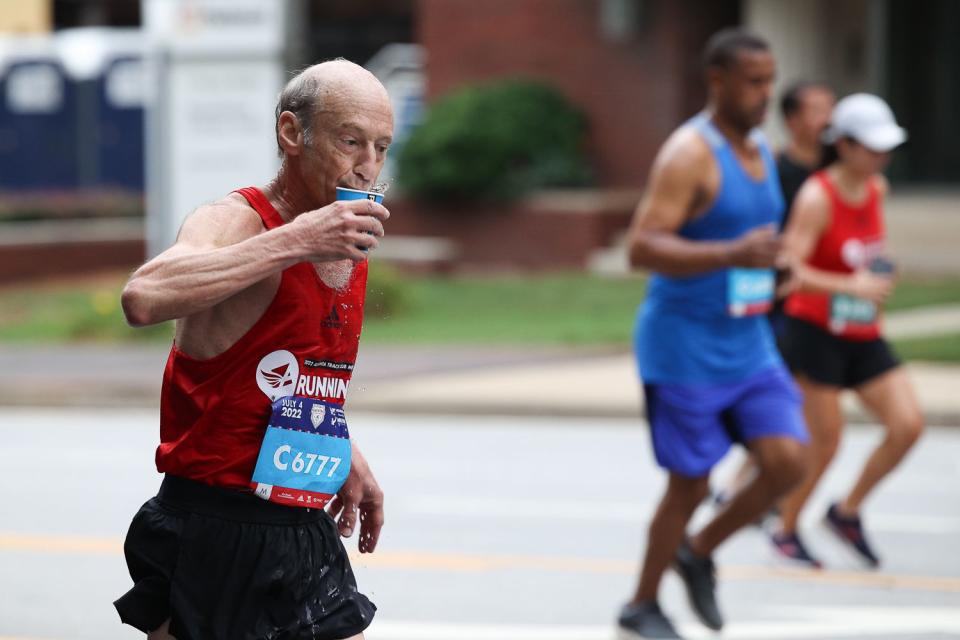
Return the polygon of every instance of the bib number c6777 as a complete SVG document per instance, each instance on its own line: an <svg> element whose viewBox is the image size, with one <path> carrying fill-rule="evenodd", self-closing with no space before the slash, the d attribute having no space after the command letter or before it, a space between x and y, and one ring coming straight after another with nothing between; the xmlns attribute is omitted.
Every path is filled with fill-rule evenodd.
<svg viewBox="0 0 960 640"><path fill-rule="evenodd" d="M830 310L829 327L835 333L842 333L848 329L857 329L871 326L877 321L878 311L877 306L870 301L843 294L836 294L830 297Z"/></svg>
<svg viewBox="0 0 960 640"><path fill-rule="evenodd" d="M340 406L319 400L297 396L289 396L275 400L251 481L251 487L256 495L267 500L291 506L323 508L341 487L349 474L351 463L351 446L344 412Z"/></svg>
<svg viewBox="0 0 960 640"><path fill-rule="evenodd" d="M740 317L764 314L772 309L775 287L775 279L773 269L756 269L734 268L728 271L728 285L727 306L728 314L733 317Z"/></svg>

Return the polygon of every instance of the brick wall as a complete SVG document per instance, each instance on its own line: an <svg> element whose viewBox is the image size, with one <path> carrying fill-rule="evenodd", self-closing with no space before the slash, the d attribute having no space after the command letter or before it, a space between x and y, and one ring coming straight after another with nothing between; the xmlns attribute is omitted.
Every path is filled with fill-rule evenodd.
<svg viewBox="0 0 960 640"><path fill-rule="evenodd" d="M0 246L0 286L52 277L61 277L84 274L104 270L134 269L144 262L145 244L143 240L117 240L74 242L60 242L54 241L42 243Z"/></svg>
<svg viewBox="0 0 960 640"><path fill-rule="evenodd" d="M635 35L622 42L613 42L601 32L599 0L418 0L417 20L418 40L426 47L428 94L432 99L463 84L504 76L529 76L550 80L586 111L591 129L587 149L596 167L600 186L633 187L643 184L656 150L671 130L701 107L704 95L699 68L700 51L708 35L720 27L738 22L739 12L737 0L639 0L640 16Z"/></svg>

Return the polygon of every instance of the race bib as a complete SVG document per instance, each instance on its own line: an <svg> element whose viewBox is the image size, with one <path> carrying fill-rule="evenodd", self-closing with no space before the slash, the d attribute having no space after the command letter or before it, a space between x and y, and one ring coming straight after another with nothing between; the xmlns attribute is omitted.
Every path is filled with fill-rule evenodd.
<svg viewBox="0 0 960 640"><path fill-rule="evenodd" d="M772 269L751 269L735 268L728 271L728 287L727 304L728 314L733 317L740 317L765 314L772 308L775 288L775 277Z"/></svg>
<svg viewBox="0 0 960 640"><path fill-rule="evenodd" d="M270 501L290 506L321 508L329 502L347 479L351 464L351 445L344 412L339 405L299 396L289 396L275 400L251 481L251 486L257 496Z"/></svg>
<svg viewBox="0 0 960 640"><path fill-rule="evenodd" d="M856 326L862 327L873 325L877 321L878 310L875 304L867 300L843 294L834 294L830 300L830 313L829 324L832 331L836 333L842 333L847 327Z"/></svg>

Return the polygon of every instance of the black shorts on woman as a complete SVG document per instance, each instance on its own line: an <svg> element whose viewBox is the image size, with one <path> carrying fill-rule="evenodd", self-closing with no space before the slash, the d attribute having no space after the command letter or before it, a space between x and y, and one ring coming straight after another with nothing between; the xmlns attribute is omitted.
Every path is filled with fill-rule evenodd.
<svg viewBox="0 0 960 640"><path fill-rule="evenodd" d="M778 347L788 367L794 375L801 375L818 384L842 388L857 388L898 367L901 363L886 340L881 337L860 341L843 338L832 334L818 325L787 315L782 333L778 337Z"/></svg>

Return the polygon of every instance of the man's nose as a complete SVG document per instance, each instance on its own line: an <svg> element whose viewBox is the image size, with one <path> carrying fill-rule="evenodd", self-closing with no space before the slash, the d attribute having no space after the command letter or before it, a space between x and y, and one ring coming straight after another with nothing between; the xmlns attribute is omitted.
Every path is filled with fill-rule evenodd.
<svg viewBox="0 0 960 640"><path fill-rule="evenodd" d="M354 166L353 173L365 182L365 187L369 187L376 177L378 172L376 151L372 145L367 145L360 153Z"/></svg>

